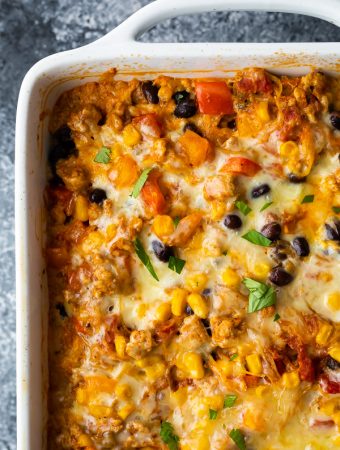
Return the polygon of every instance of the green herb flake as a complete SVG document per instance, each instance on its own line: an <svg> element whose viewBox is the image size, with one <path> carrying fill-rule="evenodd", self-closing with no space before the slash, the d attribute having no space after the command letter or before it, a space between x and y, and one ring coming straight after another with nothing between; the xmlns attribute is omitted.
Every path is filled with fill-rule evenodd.
<svg viewBox="0 0 340 450"><path fill-rule="evenodd" d="M257 245L267 247L271 245L272 244L271 240L267 238L259 232L255 230L251 230L246 233L246 234L242 236L242 238L248 240L248 241Z"/></svg>
<svg viewBox="0 0 340 450"><path fill-rule="evenodd" d="M233 406L234 406L235 403L237 399L237 396L233 394L230 394L225 396L224 403L223 407L225 408L229 408Z"/></svg>
<svg viewBox="0 0 340 450"><path fill-rule="evenodd" d="M218 412L216 410L210 409L209 410L209 419L212 420L216 420L217 418Z"/></svg>
<svg viewBox="0 0 340 450"><path fill-rule="evenodd" d="M232 355L231 355L229 359L231 360L229 361L234 361L238 356L238 354L236 353Z"/></svg>
<svg viewBox="0 0 340 450"><path fill-rule="evenodd" d="M332 209L335 214L339 214L340 212L340 206L333 206Z"/></svg>
<svg viewBox="0 0 340 450"><path fill-rule="evenodd" d="M260 310L267 307L274 305L276 301L276 293L273 287L249 278L245 278L242 282L248 289L250 291L249 298L248 309L248 313L252 313Z"/></svg>
<svg viewBox="0 0 340 450"><path fill-rule="evenodd" d="M274 203L271 201L269 202L267 202L261 207L260 212L264 211L266 209Z"/></svg>
<svg viewBox="0 0 340 450"><path fill-rule="evenodd" d="M173 217L173 222L175 226L176 227L177 227L180 221L180 219L177 215L174 219Z"/></svg>
<svg viewBox="0 0 340 450"><path fill-rule="evenodd" d="M249 214L252 210L245 202L241 201L237 201L236 200L235 205L245 216Z"/></svg>
<svg viewBox="0 0 340 450"><path fill-rule="evenodd" d="M170 450L178 450L179 448L179 437L174 433L174 429L172 424L168 422L165 421L161 423L160 434L160 436L163 442L167 445Z"/></svg>
<svg viewBox="0 0 340 450"><path fill-rule="evenodd" d="M134 245L135 251L138 257L144 265L155 280L159 281L159 279L152 265L151 261L149 257L145 251L143 246L141 242L137 237L134 242Z"/></svg>
<svg viewBox="0 0 340 450"><path fill-rule="evenodd" d="M232 429L229 434L230 438L233 440L237 447L241 450L246 450L246 447L244 435L242 433L239 429Z"/></svg>
<svg viewBox="0 0 340 450"><path fill-rule="evenodd" d="M181 259L174 256L170 256L168 266L169 268L179 274L181 273L183 269L186 262L186 261Z"/></svg>
<svg viewBox="0 0 340 450"><path fill-rule="evenodd" d="M107 164L111 161L111 149L110 149L106 147L102 147L96 155L94 159L94 162L100 163Z"/></svg>
<svg viewBox="0 0 340 450"><path fill-rule="evenodd" d="M279 314L277 313L275 313L273 321L275 322L279 320L281 318Z"/></svg>
<svg viewBox="0 0 340 450"><path fill-rule="evenodd" d="M312 203L314 200L314 195L308 195L304 196L304 197L301 202L301 204L310 203Z"/></svg>
<svg viewBox="0 0 340 450"><path fill-rule="evenodd" d="M140 192L148 178L149 174L152 170L152 168L146 168L148 169L144 169L142 173L136 182L133 188L131 195L132 197L137 198L140 193Z"/></svg>

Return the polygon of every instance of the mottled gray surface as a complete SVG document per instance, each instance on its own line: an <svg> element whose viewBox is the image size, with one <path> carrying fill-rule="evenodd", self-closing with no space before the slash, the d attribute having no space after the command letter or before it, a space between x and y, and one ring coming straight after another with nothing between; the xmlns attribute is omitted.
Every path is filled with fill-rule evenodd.
<svg viewBox="0 0 340 450"><path fill-rule="evenodd" d="M132 13L150 1L146 0L20 0L0 0L0 147L1 151L0 166L0 308L0 450L15 449L15 317L13 203L14 161L14 125L16 104L19 87L25 73L33 63L47 55L63 50L73 48L94 40L113 28ZM247 41L277 42L282 41L340 41L340 30L333 26L313 18L283 14L243 13L214 13L173 19L160 24L143 36L141 40L147 40L160 42Z"/></svg>

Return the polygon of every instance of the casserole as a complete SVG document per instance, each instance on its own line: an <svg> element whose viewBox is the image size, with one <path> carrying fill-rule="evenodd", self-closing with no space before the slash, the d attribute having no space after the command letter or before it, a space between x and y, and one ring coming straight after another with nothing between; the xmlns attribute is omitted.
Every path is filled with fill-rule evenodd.
<svg viewBox="0 0 340 450"><path fill-rule="evenodd" d="M49 57L34 66L24 80L20 94L17 117L16 156L16 227L17 249L17 279L18 415L18 449L34 449L43 448L43 438L46 420L46 320L47 300L42 249L44 241L42 209L42 194L45 184L46 148L46 123L40 113L49 110L61 92L77 84L80 78L90 79L111 67L120 67L122 77L131 77L132 72L163 73L180 72L189 75L194 71L203 73L207 70L216 76L223 74L226 66L230 71L249 66L261 66L280 73L303 73L312 65L334 73L338 72L339 44L304 44L287 44L283 45L263 44L194 44L183 46L180 59L178 55L178 45L168 44L141 44L134 41L136 35L159 20L178 14L206 10L205 1L188 2L183 6L178 2L172 2L171 8L162 0L146 7L115 30L93 44L80 49ZM322 6L317 2L310 2L305 11L297 10L293 0L269 7L269 2L235 2L215 1L215 9L242 9L255 9L306 12L339 24L339 9L336 1L324 2Z"/></svg>

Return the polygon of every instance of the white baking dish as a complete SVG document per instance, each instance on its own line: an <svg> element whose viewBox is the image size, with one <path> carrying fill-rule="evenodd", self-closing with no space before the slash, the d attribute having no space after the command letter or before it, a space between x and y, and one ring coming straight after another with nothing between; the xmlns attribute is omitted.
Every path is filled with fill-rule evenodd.
<svg viewBox="0 0 340 450"><path fill-rule="evenodd" d="M48 112L61 92L82 80L87 81L110 67L119 68L119 76L123 78L130 77L133 72L140 72L136 75L152 77L154 73L169 73L187 76L210 72L217 76L238 69L251 66L260 66L279 73L303 74L312 66L340 74L340 43L240 44L149 44L136 42L136 36L161 20L177 15L210 10L257 10L291 12L312 15L340 25L340 9L339 0L311 0L298 2L294 0L275 1L257 0L159 0L143 8L114 30L96 42L78 49L50 56L37 63L27 74L22 84L18 103L16 131L16 252L17 314L17 406L18 450L38 450L46 447L46 425L47 361L46 355L47 317L47 292L44 271L43 246L44 236L43 193L45 182L45 174L47 147L47 116L41 112Z"/></svg>

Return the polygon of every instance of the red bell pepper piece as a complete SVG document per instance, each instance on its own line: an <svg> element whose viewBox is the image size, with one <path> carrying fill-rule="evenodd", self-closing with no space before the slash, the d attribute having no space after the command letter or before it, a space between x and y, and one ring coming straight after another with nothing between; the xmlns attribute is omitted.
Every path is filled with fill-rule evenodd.
<svg viewBox="0 0 340 450"><path fill-rule="evenodd" d="M214 82L206 82L202 81L196 83L196 95L199 107L199 112L206 114L231 114L234 112L232 99L232 95L227 85L224 81Z"/></svg>
<svg viewBox="0 0 340 450"><path fill-rule="evenodd" d="M221 171L226 172L245 175L251 177L255 175L260 169L261 171L261 166L256 163L255 162L243 157L231 157L227 162L222 168Z"/></svg>

